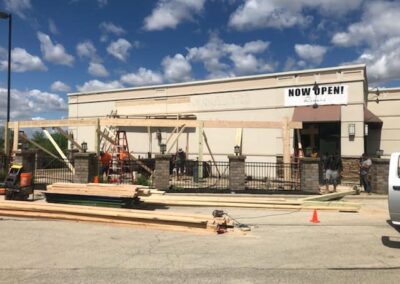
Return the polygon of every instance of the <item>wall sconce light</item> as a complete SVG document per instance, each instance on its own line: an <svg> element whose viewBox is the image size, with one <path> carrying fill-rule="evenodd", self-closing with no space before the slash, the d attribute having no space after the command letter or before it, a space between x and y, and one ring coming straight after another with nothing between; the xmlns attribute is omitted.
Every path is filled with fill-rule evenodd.
<svg viewBox="0 0 400 284"><path fill-rule="evenodd" d="M82 150L85 154L88 148L88 146L87 142L83 141L81 144Z"/></svg>
<svg viewBox="0 0 400 284"><path fill-rule="evenodd" d="M240 153L240 147L241 146L238 145L234 146L234 152L237 157Z"/></svg>
<svg viewBox="0 0 400 284"><path fill-rule="evenodd" d="M158 128L156 132L156 139L158 140L158 144L161 145L162 137L161 130Z"/></svg>
<svg viewBox="0 0 400 284"><path fill-rule="evenodd" d="M164 154L166 151L166 144L164 143L162 143L158 146L160 146L160 150L161 154Z"/></svg>
<svg viewBox="0 0 400 284"><path fill-rule="evenodd" d="M365 124L364 127L364 135L367 136L368 136L369 131L369 127L368 124Z"/></svg>
<svg viewBox="0 0 400 284"><path fill-rule="evenodd" d="M313 106L311 106L315 109L318 108L316 93L318 92L319 94L319 87L316 81L313 86L314 96L315 97Z"/></svg>
<svg viewBox="0 0 400 284"><path fill-rule="evenodd" d="M351 136L355 136L356 128L355 129L355 125L356 124L352 123L348 125L348 135Z"/></svg>
<svg viewBox="0 0 400 284"><path fill-rule="evenodd" d="M384 151L385 150L380 149L376 151L377 158L378 156L380 158L382 155L383 157Z"/></svg>

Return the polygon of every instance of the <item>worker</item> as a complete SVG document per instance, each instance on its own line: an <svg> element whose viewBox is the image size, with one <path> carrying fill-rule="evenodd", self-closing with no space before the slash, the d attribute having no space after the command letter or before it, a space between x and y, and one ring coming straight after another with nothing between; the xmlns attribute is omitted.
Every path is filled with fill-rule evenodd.
<svg viewBox="0 0 400 284"><path fill-rule="evenodd" d="M342 162L340 155L337 154L339 153L335 153L331 155L330 155L326 161L325 164L325 170L326 168L325 174L325 178L326 192L329 192L329 183L333 184L333 192L336 192L336 188L340 178L342 169L343 169Z"/></svg>
<svg viewBox="0 0 400 284"><path fill-rule="evenodd" d="M185 168L186 158L186 153L181 149L183 148L179 148L178 153L177 151L175 163L177 175L178 181L182 175L183 176Z"/></svg>
<svg viewBox="0 0 400 284"><path fill-rule="evenodd" d="M108 177L108 174L112 159L112 156L107 152L105 152L101 151L100 153L101 171L101 176L105 181ZM104 177L105 174L105 179Z"/></svg>

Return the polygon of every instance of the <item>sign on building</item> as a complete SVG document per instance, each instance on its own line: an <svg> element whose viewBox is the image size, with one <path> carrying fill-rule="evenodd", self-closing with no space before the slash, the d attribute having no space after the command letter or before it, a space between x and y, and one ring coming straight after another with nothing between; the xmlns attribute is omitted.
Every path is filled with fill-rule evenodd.
<svg viewBox="0 0 400 284"><path fill-rule="evenodd" d="M307 86L288 88L284 89L285 101L285 106L304 106L317 104L320 105L327 105L348 104L348 85L320 85L316 88L313 86Z"/></svg>

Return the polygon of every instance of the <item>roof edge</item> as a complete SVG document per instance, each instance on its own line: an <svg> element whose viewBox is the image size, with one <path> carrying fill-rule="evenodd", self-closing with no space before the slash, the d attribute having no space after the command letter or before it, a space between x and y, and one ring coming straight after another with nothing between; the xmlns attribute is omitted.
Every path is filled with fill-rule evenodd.
<svg viewBox="0 0 400 284"><path fill-rule="evenodd" d="M131 91L142 90L155 89L177 87L183 86L198 85L238 81L246 80L251 79L257 79L291 75L312 73L321 72L333 71L337 70L362 69L366 70L366 64L357 64L355 65L344 65L332 67L312 69L293 71L285 72L281 72L266 74L262 74L246 76L233 77L216 79L204 80L193 81L187 82L166 84L143 86L139 87L125 88L114 89L94 91L88 92L80 92L68 93L67 96L93 95L100 94L115 92Z"/></svg>

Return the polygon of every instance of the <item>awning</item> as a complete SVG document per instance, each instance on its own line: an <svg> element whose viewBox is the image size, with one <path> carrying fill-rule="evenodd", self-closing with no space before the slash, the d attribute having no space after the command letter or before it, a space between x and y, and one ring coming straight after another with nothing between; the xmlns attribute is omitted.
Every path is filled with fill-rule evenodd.
<svg viewBox="0 0 400 284"><path fill-rule="evenodd" d="M383 122L382 120L375 115L369 110L364 106L364 122L368 124L382 124Z"/></svg>
<svg viewBox="0 0 400 284"><path fill-rule="evenodd" d="M335 122L341 120L341 105L323 105L316 108L311 107L313 106L307 106L295 107L292 119L292 121L307 122Z"/></svg>

